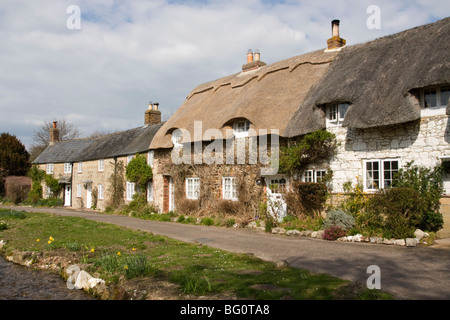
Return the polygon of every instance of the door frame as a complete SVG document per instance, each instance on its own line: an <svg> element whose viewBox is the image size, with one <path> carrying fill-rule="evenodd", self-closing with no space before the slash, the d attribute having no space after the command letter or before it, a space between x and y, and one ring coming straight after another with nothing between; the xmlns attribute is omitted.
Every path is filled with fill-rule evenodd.
<svg viewBox="0 0 450 320"><path fill-rule="evenodd" d="M274 175L264 176L266 197L267 201L267 213L269 214L278 221L281 222L286 215L287 217L287 205L286 201L283 197L283 194L279 192L274 192L271 188L271 184L272 186L276 180L278 185L281 179L285 179L284 188L289 189L289 178L282 174L278 174Z"/></svg>
<svg viewBox="0 0 450 320"><path fill-rule="evenodd" d="M71 184L65 184L64 189L64 206L69 207L71 206L72 202L72 188Z"/></svg>

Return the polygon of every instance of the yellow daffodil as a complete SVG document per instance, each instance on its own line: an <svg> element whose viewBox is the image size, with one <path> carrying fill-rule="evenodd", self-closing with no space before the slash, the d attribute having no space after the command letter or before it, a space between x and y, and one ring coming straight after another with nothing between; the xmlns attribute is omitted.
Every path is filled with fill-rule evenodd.
<svg viewBox="0 0 450 320"><path fill-rule="evenodd" d="M39 242L40 240L41 239L36 239L36 242Z"/></svg>
<svg viewBox="0 0 450 320"><path fill-rule="evenodd" d="M119 250L117 253L117 256L120 256L121 254L121 252Z"/></svg>
<svg viewBox="0 0 450 320"><path fill-rule="evenodd" d="M89 251L94 252L95 252L94 248L93 248Z"/></svg>
<svg viewBox="0 0 450 320"><path fill-rule="evenodd" d="M54 238L50 236L49 239L50 241L54 241Z"/></svg>
<svg viewBox="0 0 450 320"><path fill-rule="evenodd" d="M126 266L124 266L124 270L128 270L128 267Z"/></svg>
<svg viewBox="0 0 450 320"><path fill-rule="evenodd" d="M134 248L132 248L132 251L136 251L136 249Z"/></svg>
<svg viewBox="0 0 450 320"><path fill-rule="evenodd" d="M48 243L49 244L53 243L49 240Z"/></svg>

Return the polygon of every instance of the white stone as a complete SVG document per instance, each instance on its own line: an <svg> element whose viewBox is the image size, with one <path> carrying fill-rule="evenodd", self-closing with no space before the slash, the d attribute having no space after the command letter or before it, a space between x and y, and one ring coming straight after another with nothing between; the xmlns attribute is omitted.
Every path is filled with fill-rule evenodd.
<svg viewBox="0 0 450 320"><path fill-rule="evenodd" d="M409 247L414 247L420 242L416 239L418 238L406 238L406 246Z"/></svg>
<svg viewBox="0 0 450 320"><path fill-rule="evenodd" d="M297 236L301 234L301 232L297 230L290 230L286 232L286 235L291 236Z"/></svg>
<svg viewBox="0 0 450 320"><path fill-rule="evenodd" d="M394 239L394 244L398 246L405 246L405 239L396 239L395 241Z"/></svg>
<svg viewBox="0 0 450 320"><path fill-rule="evenodd" d="M429 235L429 234L419 229L416 229L414 233L414 236L420 241L422 238L430 236Z"/></svg>
<svg viewBox="0 0 450 320"><path fill-rule="evenodd" d="M6 242L4 240L0 240L0 249L4 246Z"/></svg>
<svg viewBox="0 0 450 320"><path fill-rule="evenodd" d="M90 274L83 270L81 271L80 271L75 282L74 287L76 289L88 289L90 286L89 280L93 278Z"/></svg>
<svg viewBox="0 0 450 320"><path fill-rule="evenodd" d="M100 284L104 284L105 282L105 281L99 278L90 278L88 281L90 289L91 288L93 288Z"/></svg>
<svg viewBox="0 0 450 320"><path fill-rule="evenodd" d="M353 237L352 241L355 242L360 242L362 241L362 237L364 237L360 234L358 234L354 236Z"/></svg>
<svg viewBox="0 0 450 320"><path fill-rule="evenodd" d="M278 227L274 228L272 230L273 235L274 234L283 234L287 231L285 229Z"/></svg>

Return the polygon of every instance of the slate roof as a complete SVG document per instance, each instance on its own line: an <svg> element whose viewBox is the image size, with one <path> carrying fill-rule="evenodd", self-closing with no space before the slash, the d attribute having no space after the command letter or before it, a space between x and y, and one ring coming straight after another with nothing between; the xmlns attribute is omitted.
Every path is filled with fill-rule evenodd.
<svg viewBox="0 0 450 320"><path fill-rule="evenodd" d="M151 141L163 123L155 125L140 127L119 132L96 138L79 139L55 142L56 143L47 147L33 162L34 164L57 163L65 163L103 159L110 158L144 152L149 150Z"/></svg>

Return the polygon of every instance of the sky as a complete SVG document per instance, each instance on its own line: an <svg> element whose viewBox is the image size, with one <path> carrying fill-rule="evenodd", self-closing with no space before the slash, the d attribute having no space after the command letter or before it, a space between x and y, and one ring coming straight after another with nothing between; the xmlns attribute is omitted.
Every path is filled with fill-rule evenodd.
<svg viewBox="0 0 450 320"><path fill-rule="evenodd" d="M163 120L167 120L182 104L189 92L200 84L239 72L246 59L248 49L261 51L261 60L268 64L326 47L326 40L331 37L331 20L340 19L340 35L351 45L361 43L435 21L450 16L450 0L320 0L311 1L295 0L199 0L195 1L161 0L135 0L131 1L107 0L0 0L0 131L15 135L27 148L31 147L33 134L43 123L62 118L76 126L85 137L95 131L111 132L143 126L145 112L150 101L158 102Z"/></svg>

